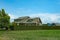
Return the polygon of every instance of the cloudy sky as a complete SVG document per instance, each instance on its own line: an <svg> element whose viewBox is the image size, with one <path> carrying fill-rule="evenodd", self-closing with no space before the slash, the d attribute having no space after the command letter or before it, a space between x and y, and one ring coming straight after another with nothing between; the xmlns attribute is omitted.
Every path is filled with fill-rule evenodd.
<svg viewBox="0 0 60 40"><path fill-rule="evenodd" d="M6 14L7 13L10 15L11 19L12 20L19 17L24 16L36 17L40 17L43 23L51 23L55 22L56 23L60 23L60 0L0 0L0 9L4 8L6 10Z"/></svg>

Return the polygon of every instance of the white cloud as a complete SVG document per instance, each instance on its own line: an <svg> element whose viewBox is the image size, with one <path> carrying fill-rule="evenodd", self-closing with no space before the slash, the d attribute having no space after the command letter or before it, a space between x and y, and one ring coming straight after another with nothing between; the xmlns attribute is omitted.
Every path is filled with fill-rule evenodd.
<svg viewBox="0 0 60 40"><path fill-rule="evenodd" d="M9 14L9 15L11 19L15 19L17 17L15 15L11 14Z"/></svg>
<svg viewBox="0 0 60 40"><path fill-rule="evenodd" d="M55 13L33 13L35 14L28 15L26 16L35 17L40 17L42 21L42 23L60 23L60 14L58 13L53 14ZM11 19L11 21L12 21L19 16L11 14L10 14L9 15Z"/></svg>
<svg viewBox="0 0 60 40"><path fill-rule="evenodd" d="M56 14L55 12L55 14L49 13L39 13L35 14L31 14L30 17L40 17L43 23L53 23L51 22L56 23L60 23L60 14Z"/></svg>
<svg viewBox="0 0 60 40"><path fill-rule="evenodd" d="M17 18L17 16L12 14L9 14L11 23L13 21L14 21L15 18Z"/></svg>

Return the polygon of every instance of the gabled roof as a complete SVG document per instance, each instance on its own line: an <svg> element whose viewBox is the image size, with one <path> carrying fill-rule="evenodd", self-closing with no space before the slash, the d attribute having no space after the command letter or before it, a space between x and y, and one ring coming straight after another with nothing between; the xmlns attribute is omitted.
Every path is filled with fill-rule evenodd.
<svg viewBox="0 0 60 40"><path fill-rule="evenodd" d="M35 23L40 22L41 24L41 21L39 17L31 18L28 16L24 16L26 17L20 17L14 20L16 23Z"/></svg>
<svg viewBox="0 0 60 40"><path fill-rule="evenodd" d="M18 19L22 19L31 18L29 16L26 16L17 18Z"/></svg>

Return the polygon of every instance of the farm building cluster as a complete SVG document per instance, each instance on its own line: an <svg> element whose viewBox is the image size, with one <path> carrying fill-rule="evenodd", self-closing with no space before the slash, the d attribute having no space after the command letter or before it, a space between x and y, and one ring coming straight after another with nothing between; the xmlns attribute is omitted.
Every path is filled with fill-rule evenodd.
<svg viewBox="0 0 60 40"><path fill-rule="evenodd" d="M40 17L30 18L32 17L26 16L22 16L24 17L20 17L16 19L14 19L14 22L17 24L15 25L20 25L23 26L21 25L26 26L39 26L43 25L41 20ZM47 23L48 26L52 26L54 24L56 26L60 26L60 23Z"/></svg>
<svg viewBox="0 0 60 40"><path fill-rule="evenodd" d="M20 17L16 19L14 19L14 22L18 25L30 26L37 26L42 24L42 22L40 18L38 17L32 18L28 16L23 16L25 17Z"/></svg>

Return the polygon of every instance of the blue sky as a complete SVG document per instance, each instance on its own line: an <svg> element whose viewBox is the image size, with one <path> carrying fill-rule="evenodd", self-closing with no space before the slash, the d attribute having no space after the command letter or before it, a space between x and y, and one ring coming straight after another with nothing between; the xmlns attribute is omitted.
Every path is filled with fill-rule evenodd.
<svg viewBox="0 0 60 40"><path fill-rule="evenodd" d="M49 23L53 22L60 23L60 0L0 0L0 9L4 8L6 11L11 17L11 19L14 19L21 16L25 16L36 17L40 17L43 23Z"/></svg>

